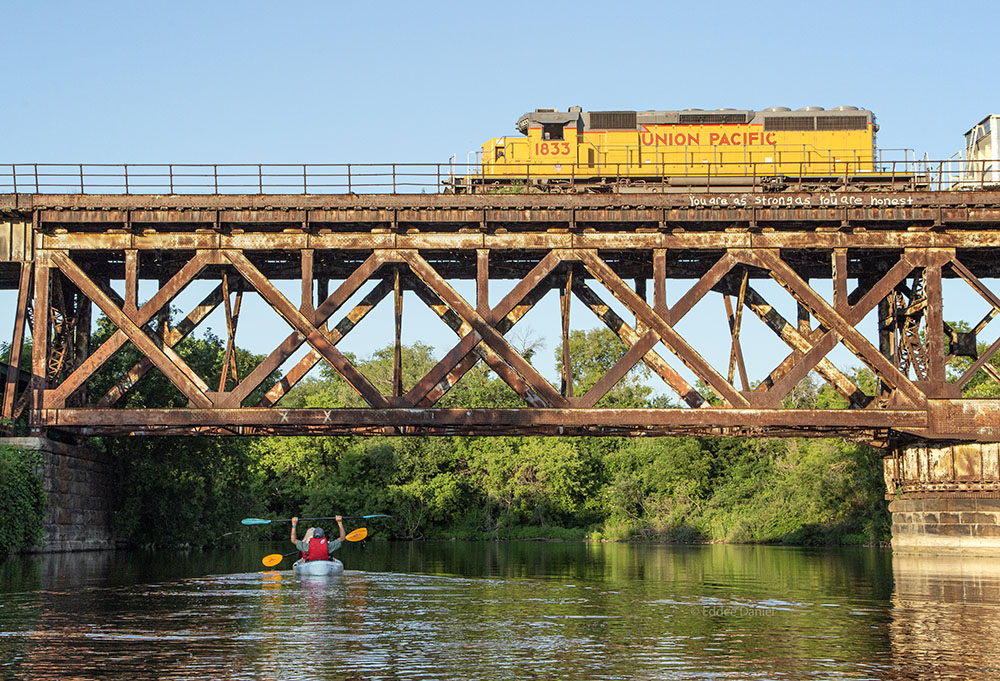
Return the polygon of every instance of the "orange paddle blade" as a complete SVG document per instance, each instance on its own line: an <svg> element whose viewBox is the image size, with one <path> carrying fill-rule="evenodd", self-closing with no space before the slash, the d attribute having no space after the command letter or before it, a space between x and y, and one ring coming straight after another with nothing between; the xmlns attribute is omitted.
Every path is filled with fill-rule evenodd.
<svg viewBox="0 0 1000 681"><path fill-rule="evenodd" d="M368 532L366 528L362 527L355 530L351 532L346 535L345 539L349 541L359 541L364 540L367 536Z"/></svg>
<svg viewBox="0 0 1000 681"><path fill-rule="evenodd" d="M281 554L272 554L265 556L262 560L263 565L270 567L275 566L283 560L284 556Z"/></svg>

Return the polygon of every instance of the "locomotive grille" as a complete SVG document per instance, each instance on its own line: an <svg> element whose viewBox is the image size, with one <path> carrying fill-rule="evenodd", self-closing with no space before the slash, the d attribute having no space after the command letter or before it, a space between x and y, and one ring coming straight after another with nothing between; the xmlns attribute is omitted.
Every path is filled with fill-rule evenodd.
<svg viewBox="0 0 1000 681"><path fill-rule="evenodd" d="M868 116L849 115L847 116L770 116L765 118L764 122L765 130L772 131L803 131L868 130Z"/></svg>
<svg viewBox="0 0 1000 681"><path fill-rule="evenodd" d="M866 116L830 116L828 117L820 117L816 119L817 126L817 130L867 130L868 126L868 120Z"/></svg>
<svg viewBox="0 0 1000 681"><path fill-rule="evenodd" d="M728 113L724 114L712 113L695 113L689 114L681 113L679 116L679 123L684 124L740 124L748 122L746 114L738 114Z"/></svg>
<svg viewBox="0 0 1000 681"><path fill-rule="evenodd" d="M811 131L816 129L816 119L811 116L771 116L764 119L764 129L767 131Z"/></svg>
<svg viewBox="0 0 1000 681"><path fill-rule="evenodd" d="M637 119L635 111L602 111L600 112L590 112L590 129L602 129L635 130L637 127Z"/></svg>

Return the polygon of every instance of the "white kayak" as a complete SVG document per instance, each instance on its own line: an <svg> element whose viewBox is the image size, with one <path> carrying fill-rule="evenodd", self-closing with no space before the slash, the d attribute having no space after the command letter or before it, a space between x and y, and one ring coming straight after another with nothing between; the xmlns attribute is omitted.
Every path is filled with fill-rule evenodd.
<svg viewBox="0 0 1000 681"><path fill-rule="evenodd" d="M344 570L343 564L337 559L326 560L306 561L300 559L293 564L293 570L296 575L321 576L341 574Z"/></svg>

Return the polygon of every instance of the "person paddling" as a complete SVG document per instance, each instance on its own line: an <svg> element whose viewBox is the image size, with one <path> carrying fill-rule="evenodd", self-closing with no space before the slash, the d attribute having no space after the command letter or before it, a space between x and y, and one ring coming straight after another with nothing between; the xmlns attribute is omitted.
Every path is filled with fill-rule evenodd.
<svg viewBox="0 0 1000 681"><path fill-rule="evenodd" d="M337 515L335 519L339 528L339 537L331 542L328 541L322 528L309 528L301 540L297 540L297 527L298 517L292 518L291 534L290 541L301 551L304 561L330 560L330 554L340 547L346 535L341 516Z"/></svg>

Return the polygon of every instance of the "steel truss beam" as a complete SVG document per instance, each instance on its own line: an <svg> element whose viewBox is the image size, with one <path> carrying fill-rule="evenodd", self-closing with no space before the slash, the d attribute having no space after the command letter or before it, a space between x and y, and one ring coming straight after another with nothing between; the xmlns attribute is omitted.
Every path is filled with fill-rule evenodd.
<svg viewBox="0 0 1000 681"><path fill-rule="evenodd" d="M1000 413L994 400L961 399L961 390L982 371L1000 384L1000 374L989 362L1000 342L976 353L977 340L1000 309L988 281L1000 276L1000 195L965 193L963 205L950 205L938 194L865 196L831 209L828 196L800 195L808 210L783 201L772 207L752 194L702 207L693 198L645 196L641 207L614 197L265 197L191 197L168 197L157 207L146 197L19 197L13 210L33 223L37 236L32 259L20 267L18 311L11 346L19 350L27 321L34 320L30 422L35 429L54 427L82 433L344 434L696 434L842 436L879 442L913 437L993 441L1000 437ZM401 345L405 290L435 313L458 337L427 374L404 386ZM569 347L571 299L623 341L624 353L584 394L574 393L574 359ZM559 297L562 376L554 386L506 336L549 293ZM369 377L336 346L392 293L393 331L366 344L394 347L391 377L386 382ZM257 296L289 326L289 334L254 368L235 361L241 306L247 296ZM438 404L481 360L521 398L522 408L446 408ZM281 401L315 366L327 365L358 395L359 408L289 409ZM174 349L221 305L226 315L226 347L220 376L200 376ZM656 409L615 409L607 401L617 385L641 365L674 396L679 407ZM942 280L961 280L990 310L970 331L959 333L944 319ZM188 403L183 409L122 409L122 398L151 371L163 375ZM748 373L747 319L762 322L786 354L761 381ZM848 400L847 410L789 409L792 392L812 371ZM113 356L129 345L142 357L98 396L87 391ZM169 323L170 303L196 281L218 283L174 328ZM730 332L726 357L712 364L713 343L693 314L720 314ZM90 313L95 306L117 329L101 345L90 348ZM16 373L7 372L2 408L6 419L16 416ZM850 371L863 364L880 384L877 394L866 394ZM797 311L794 323L778 312L777 287L785 290ZM974 358L962 375L948 377L947 362L962 353ZM453 284L462 280L475 281L475 300L466 300ZM302 295L291 301L276 283L297 280ZM840 367L830 355L841 345L857 363ZM493 305L490 290L500 280L513 287ZM139 301L140 281L159 284L149 300ZM282 375L276 372L304 345L307 353ZM123 281L124 297L111 288L112 280ZM864 325L875 314L876 338Z"/></svg>

